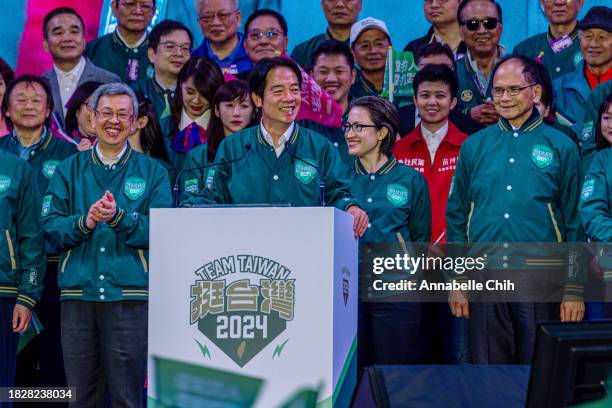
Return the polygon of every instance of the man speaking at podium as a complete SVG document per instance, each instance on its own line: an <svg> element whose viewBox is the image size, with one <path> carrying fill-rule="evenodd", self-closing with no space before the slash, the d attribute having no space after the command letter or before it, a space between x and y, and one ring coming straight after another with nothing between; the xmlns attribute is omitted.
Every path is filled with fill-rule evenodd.
<svg viewBox="0 0 612 408"><path fill-rule="evenodd" d="M348 212L355 217L354 230L356 236L362 236L368 224L367 214L360 208L350 192L349 181L344 175L343 164L336 148L324 137L295 123L301 104L300 90L302 79L299 67L291 60L278 57L262 60L253 68L250 79L250 86L255 106L263 112L260 125L249 128L228 136L221 142L215 158L215 164L209 169L202 194L185 200L183 206L198 204L287 204L293 206L315 206L330 205Z"/></svg>

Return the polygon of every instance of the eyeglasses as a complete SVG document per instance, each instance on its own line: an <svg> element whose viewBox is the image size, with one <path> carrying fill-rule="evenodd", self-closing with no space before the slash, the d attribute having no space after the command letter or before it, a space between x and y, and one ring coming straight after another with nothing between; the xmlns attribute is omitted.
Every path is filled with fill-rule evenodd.
<svg viewBox="0 0 612 408"><path fill-rule="evenodd" d="M178 50L180 53L185 54L190 54L191 52L191 46L186 44L177 44L171 41L167 41L167 42L160 43L164 52L171 54Z"/></svg>
<svg viewBox="0 0 612 408"><path fill-rule="evenodd" d="M364 128L377 128L380 126L373 125L369 125L357 123L355 123L346 122L342 124L342 129L344 133L348 133L351 129L356 133L360 133L363 129Z"/></svg>
<svg viewBox="0 0 612 408"><path fill-rule="evenodd" d="M248 37L251 41L255 41L255 42L259 41L265 37L266 39L273 40L284 34L284 33L274 30L269 31L264 33L259 31L253 31L248 33Z"/></svg>
<svg viewBox="0 0 612 408"><path fill-rule="evenodd" d="M139 6L143 13L148 13L152 12L155 8L155 6L151 3L139 2L133 1L127 0L129 1L122 1L121 3L124 7L130 11L136 10L135 9ZM118 5L120 2L117 0Z"/></svg>
<svg viewBox="0 0 612 408"><path fill-rule="evenodd" d="M223 11L207 13L203 15L198 17L198 21L202 22L200 23L208 24L214 21L215 17L217 17L222 23L226 23L228 22L230 17L238 11L239 10L236 10L232 11Z"/></svg>
<svg viewBox="0 0 612 408"><path fill-rule="evenodd" d="M518 86L502 87L493 87L492 89L492 93L493 97L498 98L502 97L506 91L511 96L516 96L523 90L540 84L537 84L533 83L522 87Z"/></svg>
<svg viewBox="0 0 612 408"><path fill-rule="evenodd" d="M466 26L468 31L478 31L480 24L482 24L486 30L492 30L496 28L499 22L499 19L492 17L487 17L483 19L471 19L462 21L461 24Z"/></svg>
<svg viewBox="0 0 612 408"><path fill-rule="evenodd" d="M101 119L105 121L111 120L112 118L116 116L119 121L122 122L126 122L130 119L134 117L134 115L129 114L125 112L114 112L110 110L105 110L101 111L95 110L96 115Z"/></svg>

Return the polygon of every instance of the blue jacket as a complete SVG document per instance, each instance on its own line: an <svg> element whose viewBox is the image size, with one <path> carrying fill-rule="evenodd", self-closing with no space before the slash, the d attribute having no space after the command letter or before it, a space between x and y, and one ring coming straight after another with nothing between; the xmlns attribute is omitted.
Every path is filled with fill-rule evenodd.
<svg viewBox="0 0 612 408"><path fill-rule="evenodd" d="M558 110L562 112L570 118L574 124L573 129L578 133L582 127L582 122L584 115L584 107L591 91L591 89L584 75L584 62L581 62L573 72L564 75L556 79L553 83L555 104Z"/></svg>

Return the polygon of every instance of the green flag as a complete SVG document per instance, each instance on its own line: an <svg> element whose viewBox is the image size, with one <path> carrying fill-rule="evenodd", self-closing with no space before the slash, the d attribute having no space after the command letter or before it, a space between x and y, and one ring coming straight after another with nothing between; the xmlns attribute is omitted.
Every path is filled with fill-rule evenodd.
<svg viewBox="0 0 612 408"><path fill-rule="evenodd" d="M410 52L402 52L394 50L389 46L387 55L387 59L383 89L381 96L387 98L392 102L398 98L412 98L414 94L412 87L413 80L416 73L419 69L414 60L414 55Z"/></svg>

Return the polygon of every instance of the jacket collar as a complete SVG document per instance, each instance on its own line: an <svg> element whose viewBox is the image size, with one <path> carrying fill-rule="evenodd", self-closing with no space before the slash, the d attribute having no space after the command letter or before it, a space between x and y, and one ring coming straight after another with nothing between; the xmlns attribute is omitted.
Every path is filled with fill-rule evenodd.
<svg viewBox="0 0 612 408"><path fill-rule="evenodd" d="M575 41L578 36L578 22L576 22L576 26L572 32L569 35L573 42L574 41ZM549 26L546 35L547 41L550 43L556 41L554 40L558 40L553 36Z"/></svg>
<svg viewBox="0 0 612 408"><path fill-rule="evenodd" d="M294 122L294 127L293 131L289 137L288 140L289 144L292 145L294 144L298 137L299 131L300 131L300 127L297 122ZM266 140L264 136L261 131L260 125L256 125L258 126L255 126L256 130L257 139L259 143L263 145L269 146L271 147L269 143Z"/></svg>
<svg viewBox="0 0 612 408"><path fill-rule="evenodd" d="M128 141L126 141L127 145L125 151L117 163L117 165L123 165L127 163L132 154L133 150L130 145ZM104 165L98 156L95 148L93 148L89 150L91 157L92 161L96 164L102 166Z"/></svg>
<svg viewBox="0 0 612 408"><path fill-rule="evenodd" d="M51 142L52 135L48 130L46 126L43 126L43 130L40 139L32 146L34 151L39 151L46 150ZM15 131L13 130L10 135L11 139L17 145L21 144L16 135Z"/></svg>
<svg viewBox="0 0 612 408"><path fill-rule="evenodd" d="M463 134L459 130L449 119L448 124L448 131L442 140L440 144L448 143L457 147L459 147L463 144L464 140ZM422 123L419 123L417 127L410 133L405 137L410 145L420 142L426 143L422 133Z"/></svg>
<svg viewBox="0 0 612 408"><path fill-rule="evenodd" d="M543 121L537 109L534 107L530 116L524 124L517 131L523 132L527 132L532 131L539 127L543 122ZM500 117L498 124L502 131L512 132L513 129L510 123L505 119Z"/></svg>
<svg viewBox="0 0 612 408"><path fill-rule="evenodd" d="M394 156L390 156L387 162L374 174L379 175L387 174L393 168L397 165L397 161ZM358 174L363 175L370 174L364 167L358 157L355 160L355 170Z"/></svg>

